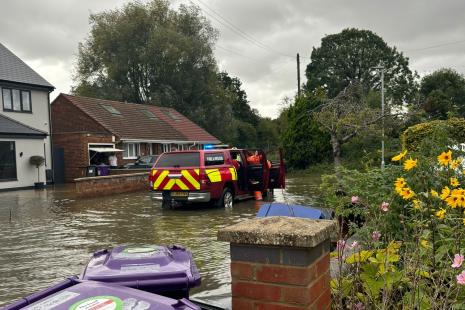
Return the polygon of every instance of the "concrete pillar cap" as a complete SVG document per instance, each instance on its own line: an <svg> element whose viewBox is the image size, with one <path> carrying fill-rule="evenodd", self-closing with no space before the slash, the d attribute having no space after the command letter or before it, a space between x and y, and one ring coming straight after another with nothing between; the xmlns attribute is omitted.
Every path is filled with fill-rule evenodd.
<svg viewBox="0 0 465 310"><path fill-rule="evenodd" d="M293 247L301 247L312 248L329 239L332 233L337 230L337 222L330 220L314 220L301 218L277 216L277 217L256 218L244 221L222 229L219 231L217 236L219 241L224 241L239 244L266 245Z"/></svg>

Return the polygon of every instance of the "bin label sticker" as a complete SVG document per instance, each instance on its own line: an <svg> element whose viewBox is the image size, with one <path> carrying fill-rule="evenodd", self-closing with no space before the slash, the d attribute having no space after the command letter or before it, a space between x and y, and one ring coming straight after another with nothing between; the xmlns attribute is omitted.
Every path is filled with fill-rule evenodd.
<svg viewBox="0 0 465 310"><path fill-rule="evenodd" d="M137 247L128 247L123 250L123 252L130 254L147 253L156 251L156 250L160 248L156 246L141 246Z"/></svg>
<svg viewBox="0 0 465 310"><path fill-rule="evenodd" d="M113 296L94 296L77 302L70 307L69 310L123 310L123 303L121 299L117 297Z"/></svg>
<svg viewBox="0 0 465 310"><path fill-rule="evenodd" d="M148 257L166 255L166 251L164 247L154 246L138 246L136 247L128 247L126 248L121 252L114 254L113 255L114 258L119 259L125 259L144 258Z"/></svg>
<svg viewBox="0 0 465 310"><path fill-rule="evenodd" d="M141 272L159 272L160 270L160 265L158 264L130 264L126 265L121 265L121 269L119 269L123 272L132 272L136 273Z"/></svg>
<svg viewBox="0 0 465 310"><path fill-rule="evenodd" d="M68 291L63 291L44 300L38 303L37 303L25 308L25 309L34 310L45 310L52 309L66 302L79 296L81 294L77 293Z"/></svg>
<svg viewBox="0 0 465 310"><path fill-rule="evenodd" d="M128 298L123 301L123 310L145 310L150 309L151 304L143 300L137 300L133 298Z"/></svg>

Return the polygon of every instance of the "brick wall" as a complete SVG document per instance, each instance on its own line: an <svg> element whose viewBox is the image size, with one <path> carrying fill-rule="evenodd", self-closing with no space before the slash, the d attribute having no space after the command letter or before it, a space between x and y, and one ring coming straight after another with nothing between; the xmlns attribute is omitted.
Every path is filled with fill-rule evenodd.
<svg viewBox="0 0 465 310"><path fill-rule="evenodd" d="M55 148L64 148L65 182L72 182L77 178L85 177L86 173L86 168L89 164L88 143L112 143L112 135L108 134L96 134L74 133L57 133L53 132L52 137L53 143Z"/></svg>
<svg viewBox="0 0 465 310"><path fill-rule="evenodd" d="M106 129L68 101L65 97L59 96L51 106L52 134L53 148L64 148L65 182L72 182L76 178L84 177L86 174L86 168L89 164L88 143L112 143L113 137Z"/></svg>
<svg viewBox="0 0 465 310"><path fill-rule="evenodd" d="M314 220L290 217L267 217L248 220L223 229L218 232L218 240L230 242L231 268L232 310L259 310L263 309L278 310L297 310L306 309L319 310L331 308L330 276L330 233L336 229L336 223L332 221Z"/></svg>
<svg viewBox="0 0 465 310"><path fill-rule="evenodd" d="M330 278L329 271L329 241L313 249L306 249L266 247L231 245L231 268L233 309L296 309L330 309L331 295L329 285Z"/></svg>
<svg viewBox="0 0 465 310"><path fill-rule="evenodd" d="M145 190L149 190L148 172L143 172L141 173L126 174L98 177L90 177L80 178L75 180L76 192L79 197L92 197L97 196L118 194L122 193Z"/></svg>
<svg viewBox="0 0 465 310"><path fill-rule="evenodd" d="M106 129L83 112L67 100L65 97L59 96L53 103L51 106L51 116L53 132L56 133L88 133L111 134Z"/></svg>

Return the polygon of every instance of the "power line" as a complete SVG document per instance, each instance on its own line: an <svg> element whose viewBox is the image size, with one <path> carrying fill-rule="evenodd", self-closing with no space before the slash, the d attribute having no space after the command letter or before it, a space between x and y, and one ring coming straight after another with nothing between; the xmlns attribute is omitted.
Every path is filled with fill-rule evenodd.
<svg viewBox="0 0 465 310"><path fill-rule="evenodd" d="M250 57L234 50L227 48L224 47L220 45L216 44L215 47L221 48L220 49L237 55L248 59L250 60L259 62L261 60L254 58Z"/></svg>
<svg viewBox="0 0 465 310"><path fill-rule="evenodd" d="M201 8L200 9L206 14L215 20L222 25L226 27L232 31L239 36L258 47L272 53L274 53L285 57L294 58L294 56L280 52L269 46L261 42L238 27L219 13L217 12L201 0L196 0L214 14L217 16L215 16Z"/></svg>
<svg viewBox="0 0 465 310"><path fill-rule="evenodd" d="M425 50L432 49L445 46L453 45L463 43L465 43L465 40L461 40L457 41L450 42L434 45L429 46L415 49L407 50L404 52L420 51Z"/></svg>

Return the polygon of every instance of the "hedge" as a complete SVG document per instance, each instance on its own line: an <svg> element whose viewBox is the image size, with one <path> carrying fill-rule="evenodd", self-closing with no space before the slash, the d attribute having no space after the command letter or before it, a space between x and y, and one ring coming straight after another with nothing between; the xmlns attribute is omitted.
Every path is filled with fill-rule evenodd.
<svg viewBox="0 0 465 310"><path fill-rule="evenodd" d="M430 145L433 143L440 143L446 145L450 145L450 143L465 143L465 119L461 118L452 118L447 120L436 120L414 125L408 128L402 133L401 138L402 148L411 151L419 151L423 147Z"/></svg>

